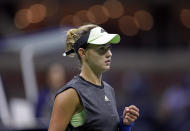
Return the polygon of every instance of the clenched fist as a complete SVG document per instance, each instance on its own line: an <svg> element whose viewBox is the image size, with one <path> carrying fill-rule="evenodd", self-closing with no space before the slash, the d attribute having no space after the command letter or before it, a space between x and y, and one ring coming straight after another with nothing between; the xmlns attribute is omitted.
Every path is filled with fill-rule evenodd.
<svg viewBox="0 0 190 131"><path fill-rule="evenodd" d="M129 125L135 121L139 116L139 110L136 106L132 105L128 106L130 107L125 107L125 108L123 112L123 124L125 125Z"/></svg>

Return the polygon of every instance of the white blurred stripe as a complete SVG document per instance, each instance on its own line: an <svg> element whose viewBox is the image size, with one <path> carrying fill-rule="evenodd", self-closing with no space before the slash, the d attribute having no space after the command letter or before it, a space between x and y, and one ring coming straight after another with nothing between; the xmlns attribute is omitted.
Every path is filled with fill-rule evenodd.
<svg viewBox="0 0 190 131"><path fill-rule="evenodd" d="M25 92L27 100L33 104L37 104L36 103L38 96L38 89L37 85L35 72L33 60L34 51L33 50L33 45L26 45L21 51L21 67L23 76Z"/></svg>
<svg viewBox="0 0 190 131"><path fill-rule="evenodd" d="M2 121L2 122L5 126L9 126L10 124L10 118L9 113L7 100L5 94L3 87L3 85L2 80L0 75L0 117Z"/></svg>

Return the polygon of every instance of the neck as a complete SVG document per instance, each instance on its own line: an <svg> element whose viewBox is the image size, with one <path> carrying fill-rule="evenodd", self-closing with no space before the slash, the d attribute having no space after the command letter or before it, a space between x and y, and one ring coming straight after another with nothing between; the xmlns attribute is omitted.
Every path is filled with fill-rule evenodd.
<svg viewBox="0 0 190 131"><path fill-rule="evenodd" d="M97 71L94 69L93 69L88 65L84 63L83 64L81 70L80 76L81 76L86 80L96 85L101 86L102 74L102 73Z"/></svg>

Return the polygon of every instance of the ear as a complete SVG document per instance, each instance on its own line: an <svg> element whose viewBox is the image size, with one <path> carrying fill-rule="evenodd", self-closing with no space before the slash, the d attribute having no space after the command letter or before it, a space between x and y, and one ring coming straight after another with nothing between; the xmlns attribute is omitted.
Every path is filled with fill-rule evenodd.
<svg viewBox="0 0 190 131"><path fill-rule="evenodd" d="M79 47L78 52L79 56L81 57L85 56L86 51L84 50L86 49L80 48Z"/></svg>

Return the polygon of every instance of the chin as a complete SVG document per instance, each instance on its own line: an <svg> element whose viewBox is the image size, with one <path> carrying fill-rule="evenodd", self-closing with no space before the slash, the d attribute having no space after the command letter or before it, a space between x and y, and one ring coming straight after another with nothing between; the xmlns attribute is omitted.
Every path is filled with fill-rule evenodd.
<svg viewBox="0 0 190 131"><path fill-rule="evenodd" d="M110 66L107 66L103 68L103 72L110 70Z"/></svg>

